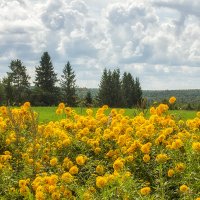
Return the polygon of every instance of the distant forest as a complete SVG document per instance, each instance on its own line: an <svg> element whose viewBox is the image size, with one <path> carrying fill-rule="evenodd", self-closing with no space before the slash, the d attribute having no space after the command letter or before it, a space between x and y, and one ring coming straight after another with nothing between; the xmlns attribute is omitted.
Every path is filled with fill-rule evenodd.
<svg viewBox="0 0 200 200"><path fill-rule="evenodd" d="M171 96L175 96L177 100L176 103L176 107L177 109L194 110L200 110L200 89L190 89L188 90L142 90L143 98L147 99L147 106L149 106L153 104L155 102L167 102L168 100ZM98 93L98 88L77 88L77 95L81 98L83 98L89 90L91 93L92 97L95 97Z"/></svg>

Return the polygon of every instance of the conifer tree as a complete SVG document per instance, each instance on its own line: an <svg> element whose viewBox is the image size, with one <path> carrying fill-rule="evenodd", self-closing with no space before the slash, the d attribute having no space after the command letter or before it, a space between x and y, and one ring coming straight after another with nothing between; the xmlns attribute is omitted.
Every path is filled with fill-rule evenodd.
<svg viewBox="0 0 200 200"><path fill-rule="evenodd" d="M90 91L88 91L85 97L85 105L87 106L91 106L93 102L92 96Z"/></svg>
<svg viewBox="0 0 200 200"><path fill-rule="evenodd" d="M36 74L35 83L36 87L37 87L41 89L45 92L48 92L53 93L55 90L55 85L57 81L57 75L54 71L53 65L50 57L48 53L49 52L44 52L41 58L40 62L40 66L36 67Z"/></svg>
<svg viewBox="0 0 200 200"><path fill-rule="evenodd" d="M5 94L5 96L6 104L9 105L13 103L14 101L14 93L10 77L4 77L2 81L3 86Z"/></svg>
<svg viewBox="0 0 200 200"><path fill-rule="evenodd" d="M108 72L106 68L105 68L102 75L99 87L99 91L98 96L99 104L100 106L105 105L111 106L112 104L112 95L111 97L112 89L111 85L112 81L112 74L110 70Z"/></svg>
<svg viewBox="0 0 200 200"><path fill-rule="evenodd" d="M54 105L58 104L59 98L59 91L57 87L56 86L57 79L57 75L54 71L54 68L49 54L47 53L49 52L44 52L42 56L41 55L40 65L37 67L36 68L35 87L33 91L32 92L31 99L31 103L37 105L43 105L47 106Z"/></svg>
<svg viewBox="0 0 200 200"><path fill-rule="evenodd" d="M7 72L7 76L4 80L6 96L7 96L7 100L14 101L17 105L20 103L22 103L28 100L30 84L29 81L30 78L28 74L27 73L26 68L21 61L21 60L16 59L18 60L12 60L9 67L11 71L12 72Z"/></svg>
<svg viewBox="0 0 200 200"><path fill-rule="evenodd" d="M121 84L120 75L120 71L121 70L117 69L112 72L111 87L111 94L110 92L111 100L112 100L110 106L113 107L118 107L122 106L122 95Z"/></svg>
<svg viewBox="0 0 200 200"><path fill-rule="evenodd" d="M130 108L135 104L136 100L135 86L134 79L130 73L124 72L122 80L122 89L123 99L123 103L124 107L128 107Z"/></svg>
<svg viewBox="0 0 200 200"><path fill-rule="evenodd" d="M135 88L136 98L136 102L139 106L141 104L142 98L142 90L140 85L139 78L136 77L135 84Z"/></svg>
<svg viewBox="0 0 200 200"><path fill-rule="evenodd" d="M137 77L135 81L134 79L130 73L124 73L122 79L120 77L120 73L119 69L117 69L112 72L109 70L108 72L105 68L100 82L98 97L98 98L100 105L102 105L106 104L111 107L132 107L132 106L140 104L142 100L142 92L139 80Z"/></svg>
<svg viewBox="0 0 200 200"><path fill-rule="evenodd" d="M69 106L76 106L77 104L76 87L76 85L75 72L73 71L69 61L68 61L63 70L63 73L61 77L62 77L61 82L61 87L63 99Z"/></svg>

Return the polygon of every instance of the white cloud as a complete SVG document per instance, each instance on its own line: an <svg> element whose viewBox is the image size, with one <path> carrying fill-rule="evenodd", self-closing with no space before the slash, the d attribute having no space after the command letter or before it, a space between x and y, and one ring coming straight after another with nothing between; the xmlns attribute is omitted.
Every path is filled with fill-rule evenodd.
<svg viewBox="0 0 200 200"><path fill-rule="evenodd" d="M199 40L200 30L200 23L199 16L200 4L199 0L179 0L175 1L169 0L126 0L122 1L116 0L112 0L108 1L104 0L99 1L85 0L60 0L54 1L50 0L46 1L32 0L1 0L0 5L0 52L1 56L0 61L0 75L1 77L7 72L10 60L19 58L26 64L30 73L33 74L34 68L38 64L43 51L48 51L52 58L57 73L60 75L64 66L69 59L76 72L80 86L97 87L99 82L102 71L104 67L111 68L120 67L121 72L128 71L132 72L134 76L139 76L144 89L169 89L174 87L187 88L199 88L197 75L200 75L200 44Z"/></svg>

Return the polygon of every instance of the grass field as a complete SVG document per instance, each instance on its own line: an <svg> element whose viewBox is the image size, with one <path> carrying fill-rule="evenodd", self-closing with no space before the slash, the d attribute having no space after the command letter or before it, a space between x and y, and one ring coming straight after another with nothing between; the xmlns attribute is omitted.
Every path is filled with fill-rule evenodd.
<svg viewBox="0 0 200 200"><path fill-rule="evenodd" d="M65 117L62 115L60 116L55 114L57 107L33 107L31 108L39 114L39 120L40 124L41 122L43 123L51 121L56 121ZM176 118L185 120L194 118L196 115L196 111L178 110L174 110L169 112L174 115ZM135 109L125 109L125 115L132 117L140 113L142 111ZM85 115L86 111L87 108L83 108L77 107L78 108L74 108L74 109L78 114ZM146 114L148 118L149 115L149 111L148 110L145 114ZM108 108L107 113L107 114L112 110ZM96 112L98 108L93 108L96 114Z"/></svg>

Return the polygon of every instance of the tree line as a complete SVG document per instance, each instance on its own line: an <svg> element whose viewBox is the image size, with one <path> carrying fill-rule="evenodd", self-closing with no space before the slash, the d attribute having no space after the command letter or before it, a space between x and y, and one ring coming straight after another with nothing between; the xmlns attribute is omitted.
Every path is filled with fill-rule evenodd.
<svg viewBox="0 0 200 200"><path fill-rule="evenodd" d="M124 72L124 73L121 79L120 74L120 70L118 69L114 69L112 73L111 70L104 69L102 77L100 83L98 97L98 101L100 105L104 105L105 104L110 106L111 107L126 107L130 108L137 105L141 105L140 104L142 100L142 91L139 80L138 78L134 79L132 75L130 73Z"/></svg>
<svg viewBox="0 0 200 200"><path fill-rule="evenodd" d="M97 95L93 98L89 90L83 99L79 98L77 93L76 76L69 61L66 64L63 69L62 74L60 79L58 79L58 75L55 73L51 58L48 52L44 52L41 58L39 66L35 67L35 77L34 84L35 85L31 86L30 81L30 76L28 75L26 67L23 64L21 60L12 60L9 66L10 70L0 83L0 103L10 105L19 105L26 101L30 101L32 105L37 106L49 106L56 105L60 102L64 102L70 106L100 106L106 104L111 107L132 107L140 104L142 97L142 91L138 77L134 79L130 73L125 72L121 78L119 69L111 70L104 69L99 86L99 91Z"/></svg>

